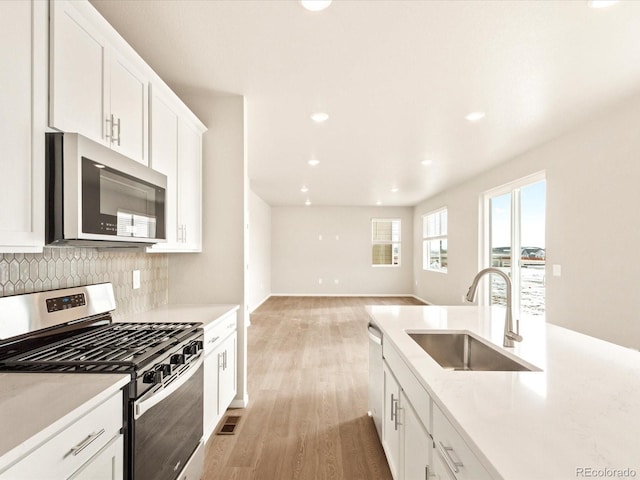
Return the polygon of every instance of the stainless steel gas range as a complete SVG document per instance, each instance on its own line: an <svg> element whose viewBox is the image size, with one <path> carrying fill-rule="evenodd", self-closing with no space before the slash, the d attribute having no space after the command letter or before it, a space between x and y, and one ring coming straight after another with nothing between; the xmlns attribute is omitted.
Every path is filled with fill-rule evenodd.
<svg viewBox="0 0 640 480"><path fill-rule="evenodd" d="M0 298L0 371L73 373L80 374L123 373L131 375L131 380L124 390L125 478L129 480L173 480L184 477L186 468L189 477L201 478L203 453L203 332L200 323L115 323L111 314L116 308L112 285L107 283L95 285Z"/></svg>

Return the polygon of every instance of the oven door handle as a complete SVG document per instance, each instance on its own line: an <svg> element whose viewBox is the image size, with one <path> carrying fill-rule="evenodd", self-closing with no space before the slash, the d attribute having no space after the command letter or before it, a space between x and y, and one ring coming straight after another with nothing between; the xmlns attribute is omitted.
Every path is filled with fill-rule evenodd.
<svg viewBox="0 0 640 480"><path fill-rule="evenodd" d="M195 362L190 365L188 369L164 388L155 392L148 398L134 404L134 419L137 419L143 415L150 409L166 398L177 390L191 378L203 364L205 358L201 355Z"/></svg>

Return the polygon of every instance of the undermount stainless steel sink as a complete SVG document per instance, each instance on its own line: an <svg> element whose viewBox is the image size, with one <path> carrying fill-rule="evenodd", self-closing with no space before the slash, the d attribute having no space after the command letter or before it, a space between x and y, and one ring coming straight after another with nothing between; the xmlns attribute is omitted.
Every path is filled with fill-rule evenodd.
<svg viewBox="0 0 640 480"><path fill-rule="evenodd" d="M477 338L467 333L446 333L409 333L410 337L443 368L464 371L539 371L538 367L525 365L507 356L501 352L489 346Z"/></svg>

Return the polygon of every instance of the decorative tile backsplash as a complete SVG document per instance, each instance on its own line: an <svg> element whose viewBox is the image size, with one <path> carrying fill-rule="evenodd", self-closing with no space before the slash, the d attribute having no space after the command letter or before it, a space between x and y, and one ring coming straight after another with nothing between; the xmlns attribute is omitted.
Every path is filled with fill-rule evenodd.
<svg viewBox="0 0 640 480"><path fill-rule="evenodd" d="M164 254L147 254L143 252L123 252L90 248L53 247L44 249L43 254L17 253L0 253L0 297L5 296L107 282L113 283L117 308L114 316L118 317L133 313L143 312L168 302L168 256ZM141 289L132 290L132 270L140 270L141 280Z"/></svg>

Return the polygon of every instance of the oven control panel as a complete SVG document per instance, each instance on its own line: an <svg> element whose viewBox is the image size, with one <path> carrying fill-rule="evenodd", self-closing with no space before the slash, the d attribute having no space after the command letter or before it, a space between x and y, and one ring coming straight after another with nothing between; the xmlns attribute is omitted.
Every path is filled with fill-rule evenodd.
<svg viewBox="0 0 640 480"><path fill-rule="evenodd" d="M84 292L77 294L46 299L47 311L50 313L71 308L82 306L86 305L86 301Z"/></svg>

